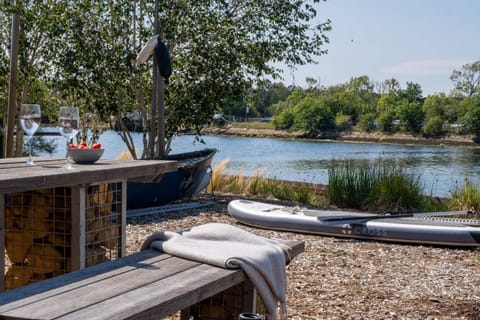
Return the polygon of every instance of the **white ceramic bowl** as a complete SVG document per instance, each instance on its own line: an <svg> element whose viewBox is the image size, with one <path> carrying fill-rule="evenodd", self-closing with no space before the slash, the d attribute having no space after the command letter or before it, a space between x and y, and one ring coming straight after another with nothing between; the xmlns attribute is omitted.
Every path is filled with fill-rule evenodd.
<svg viewBox="0 0 480 320"><path fill-rule="evenodd" d="M79 164L90 164L94 163L100 159L103 154L104 150L105 149L79 149L69 148L68 151L71 160Z"/></svg>

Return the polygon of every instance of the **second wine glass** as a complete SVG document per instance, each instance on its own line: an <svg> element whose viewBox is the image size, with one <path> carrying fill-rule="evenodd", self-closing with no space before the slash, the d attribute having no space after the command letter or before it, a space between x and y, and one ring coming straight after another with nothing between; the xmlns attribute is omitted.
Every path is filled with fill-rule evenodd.
<svg viewBox="0 0 480 320"><path fill-rule="evenodd" d="M68 170L74 169L70 162L69 158L69 154L68 150L71 139L78 133L79 125L79 113L77 107L60 107L60 111L58 119L58 124L57 126L60 133L66 140L66 163L64 168Z"/></svg>
<svg viewBox="0 0 480 320"><path fill-rule="evenodd" d="M41 110L39 104L22 104L20 111L20 123L22 128L25 133L29 138L29 158L26 164L29 165L36 165L32 158L32 142L33 136L38 129L40 125L41 119Z"/></svg>

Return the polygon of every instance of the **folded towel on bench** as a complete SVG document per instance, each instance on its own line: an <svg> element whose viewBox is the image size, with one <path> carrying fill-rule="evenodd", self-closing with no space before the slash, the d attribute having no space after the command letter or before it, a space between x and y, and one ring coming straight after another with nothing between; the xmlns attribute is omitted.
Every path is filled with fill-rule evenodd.
<svg viewBox="0 0 480 320"><path fill-rule="evenodd" d="M273 319L286 319L286 273L285 269L286 261L286 253L281 243L276 241L261 237L231 225L218 223L211 223L195 227L180 233L165 231L157 232L148 237L142 245L142 250L153 248L172 255L229 269L241 268L253 283L262 299L268 312L272 315ZM277 311L279 302L280 312Z"/></svg>

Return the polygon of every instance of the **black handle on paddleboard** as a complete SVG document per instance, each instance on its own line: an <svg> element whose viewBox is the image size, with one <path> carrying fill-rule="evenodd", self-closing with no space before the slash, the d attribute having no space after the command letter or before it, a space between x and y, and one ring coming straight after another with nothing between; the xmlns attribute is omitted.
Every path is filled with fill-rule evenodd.
<svg viewBox="0 0 480 320"><path fill-rule="evenodd" d="M390 214L384 215L378 214L380 215L372 216L357 216L341 217L335 218L337 217L329 218L320 218L319 216L319 220L324 221L338 221L359 220L367 220L384 219L395 218L412 217L415 215L413 214Z"/></svg>
<svg viewBox="0 0 480 320"><path fill-rule="evenodd" d="M317 218L321 221L326 221L330 222L335 221L364 220L369 221L369 220L382 219L390 219L410 217L435 216L443 216L469 214L474 214L470 211L449 211L445 212L438 212L416 213L398 214L392 213L388 213L376 215L366 216L347 216L327 218Z"/></svg>
<svg viewBox="0 0 480 320"><path fill-rule="evenodd" d="M259 314L249 313L241 313L238 319L241 320L260 320L262 319L260 315Z"/></svg>

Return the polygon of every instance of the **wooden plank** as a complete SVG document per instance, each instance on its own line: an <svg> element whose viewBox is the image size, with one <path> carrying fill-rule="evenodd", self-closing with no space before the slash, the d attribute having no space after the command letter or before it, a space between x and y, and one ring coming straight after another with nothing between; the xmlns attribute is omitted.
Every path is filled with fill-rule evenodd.
<svg viewBox="0 0 480 320"><path fill-rule="evenodd" d="M280 242L284 244L283 248L287 251L286 264L288 265L293 258L302 253L305 251L305 244L303 241L287 240L286 241L278 240Z"/></svg>
<svg viewBox="0 0 480 320"><path fill-rule="evenodd" d="M96 182L101 182L118 181L122 179L139 178L150 180L166 172L175 171L177 167L176 161L150 160L134 160L128 161L106 160L101 160L96 163L89 165L75 165L75 170L62 170L63 163L56 161L47 161L36 166L20 166L0 170L0 193L6 193L74 185L85 184Z"/></svg>
<svg viewBox="0 0 480 320"><path fill-rule="evenodd" d="M60 319L82 320L87 319L107 320L128 319L148 320L160 319L186 307L199 302L211 296L219 293L245 280L245 274L240 270L229 270L202 264L195 268L190 269L158 282L154 282L134 290L129 291L122 295L113 297L84 309L82 309L59 318ZM102 314L97 311L102 309Z"/></svg>
<svg viewBox="0 0 480 320"><path fill-rule="evenodd" d="M254 287L253 282L249 279L247 279L244 284L243 293L243 311L246 312L255 312L256 308L257 308L256 303L257 305L257 293Z"/></svg>
<svg viewBox="0 0 480 320"><path fill-rule="evenodd" d="M63 275L62 275L3 293L0 300L0 313L27 304L38 301L51 296L60 294L66 290L71 290L79 286L84 286L106 277L114 277L119 274L130 271L137 268L146 267L156 262L171 258L169 255L161 254L155 250L146 250L134 255L127 256L121 259L101 263L87 268Z"/></svg>
<svg viewBox="0 0 480 320"><path fill-rule="evenodd" d="M14 315L15 317L41 319L57 319L67 314L70 319L72 313L81 312L90 306L95 305L102 301L107 301L116 297L121 297L129 294L129 292L150 286L156 283L159 287L170 286L169 279L174 279L175 283L181 283L188 278L181 273L193 269L201 265L197 262L173 257L165 261L161 261L152 264L147 267L133 269L123 273L115 275L114 277L103 277L94 282L73 288L65 288L61 295L56 295L36 301L2 314L6 316ZM125 305L130 306L132 302L137 306L133 309L142 308L143 302L126 299L123 306L118 305L119 310L125 308ZM96 309L95 313L104 312L109 313L109 310L103 309ZM82 319L90 319L93 317L87 316ZM197 270L192 274L198 274Z"/></svg>
<svg viewBox="0 0 480 320"><path fill-rule="evenodd" d="M5 169L13 167L26 167L25 163L27 162L28 158L29 157L16 157L12 158L1 158L0 161L0 167L1 169ZM61 162L65 163L65 159L58 158L44 157L35 157L34 160L37 163L51 163L63 161Z"/></svg>
<svg viewBox="0 0 480 320"><path fill-rule="evenodd" d="M5 285L5 279L4 275L6 267L6 261L5 257L6 249L5 251L6 239L6 233L5 210L5 195L1 193L0 194L0 270L4 270L4 273L0 273L0 293L4 291Z"/></svg>
<svg viewBox="0 0 480 320"><path fill-rule="evenodd" d="M121 248L120 257L124 257L126 254L126 231L127 209L127 182L124 178L121 182L121 236L122 234L121 241Z"/></svg>
<svg viewBox="0 0 480 320"><path fill-rule="evenodd" d="M71 237L72 245L71 247L72 271L85 268L85 261L86 255L85 248L86 242L85 238L86 226L85 207L86 201L86 186L78 186L71 187L71 214L72 218L71 223L71 228L72 232Z"/></svg>

